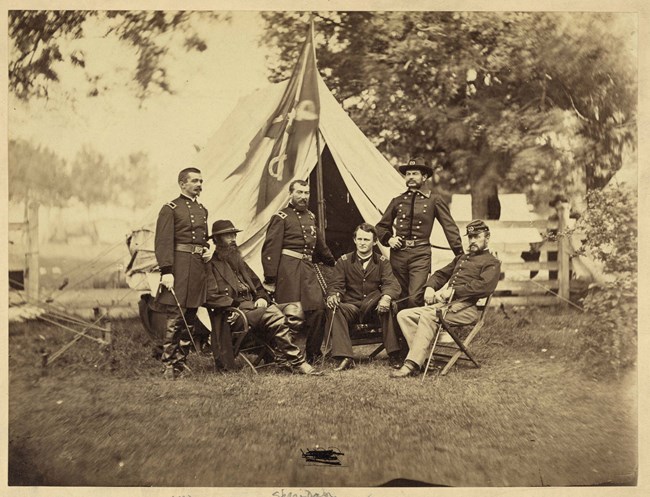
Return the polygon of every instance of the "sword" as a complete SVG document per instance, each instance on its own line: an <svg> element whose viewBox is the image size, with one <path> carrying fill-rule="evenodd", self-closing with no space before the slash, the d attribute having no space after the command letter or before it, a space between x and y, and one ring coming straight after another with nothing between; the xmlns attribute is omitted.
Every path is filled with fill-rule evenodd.
<svg viewBox="0 0 650 497"><path fill-rule="evenodd" d="M336 312L338 308L338 306L336 306L333 310L330 324L326 340L324 354L323 352L321 363L321 367L325 367L324 366L325 357L328 351L329 343L333 326L334 318Z"/></svg>
<svg viewBox="0 0 650 497"><path fill-rule="evenodd" d="M197 353L197 357L199 357L200 353L192 335L190 328L186 320L182 307L179 302L173 287L169 288L169 290L172 295L181 314L182 319L191 341L194 348Z"/></svg>
<svg viewBox="0 0 650 497"><path fill-rule="evenodd" d="M422 378L421 382L423 382L425 378L429 368L431 361L442 327L442 323L438 323L437 329L426 366ZM448 301L442 310L442 317L444 318L452 302L454 290L452 290Z"/></svg>

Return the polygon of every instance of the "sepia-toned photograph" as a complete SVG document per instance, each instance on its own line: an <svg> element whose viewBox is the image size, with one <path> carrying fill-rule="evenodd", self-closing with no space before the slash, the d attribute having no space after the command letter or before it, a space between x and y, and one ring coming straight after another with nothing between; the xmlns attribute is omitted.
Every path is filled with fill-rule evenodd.
<svg viewBox="0 0 650 497"><path fill-rule="evenodd" d="M639 488L638 156L639 12L474 11L406 10L398 10L7 10L7 298L7 486L12 493L47 486L45 496L69 487L147 487L185 489L160 495L209 495L191 490L229 487L275 497L335 497L356 486L367 490L360 495L404 495L418 487L484 488L611 487Z"/></svg>

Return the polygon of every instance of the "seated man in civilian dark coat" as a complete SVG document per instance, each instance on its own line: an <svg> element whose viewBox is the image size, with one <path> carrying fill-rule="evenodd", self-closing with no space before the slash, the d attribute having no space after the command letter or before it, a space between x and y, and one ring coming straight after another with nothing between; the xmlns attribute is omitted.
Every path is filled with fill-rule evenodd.
<svg viewBox="0 0 650 497"><path fill-rule="evenodd" d="M299 348L291 341L291 332L285 320L285 316L276 305L270 305L270 300L259 279L243 260L236 243L236 233L241 232L228 220L219 220L213 224L211 237L215 243L215 251L208 267L206 307L211 310L211 321L213 329L213 348L216 352L215 356L228 355L228 350L219 350L223 342L220 336L223 323L220 310L230 307L238 307L245 314L253 333L268 338L272 337L271 344L274 350L277 363L301 374L317 375L321 374L306 362ZM227 318L228 324L234 327L243 325L237 322L238 315L234 314ZM220 357L214 358L219 364ZM232 344L223 344L227 347Z"/></svg>
<svg viewBox="0 0 650 497"><path fill-rule="evenodd" d="M368 307L370 311L377 311L382 327L384 347L389 355L390 362L393 367L400 368L399 359L400 346L396 335L394 317L391 311L391 301L400 295L401 288L391 269L389 261L383 256L372 252L377 240L377 234L374 226L364 222L355 229L354 234L355 251L344 255L337 261L332 281L328 288L327 306L334 311L328 315L327 330L331 325L332 343L332 356L341 360L335 370L340 371L354 367L351 339L349 335L349 326L371 317L363 315L363 309Z"/></svg>

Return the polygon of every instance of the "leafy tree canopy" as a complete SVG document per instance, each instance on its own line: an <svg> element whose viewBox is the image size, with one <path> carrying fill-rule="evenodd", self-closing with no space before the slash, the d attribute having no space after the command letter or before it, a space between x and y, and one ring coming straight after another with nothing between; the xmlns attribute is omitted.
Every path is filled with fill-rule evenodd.
<svg viewBox="0 0 650 497"><path fill-rule="evenodd" d="M114 36L137 54L137 63L131 76L137 85L137 96L142 99L157 91L172 93L165 66L165 57L168 51L170 36L182 36L185 49L203 51L208 47L205 42L192 27L192 20L199 16L215 18L220 16L212 12L158 11L41 11L14 10L9 12L9 90L19 98L25 100L35 97L47 97L52 84L60 80L59 64L63 63L83 70L86 66L86 55L83 50L65 51L65 41L85 38L88 21L99 20L105 37ZM89 92L89 96L97 96L100 91L98 83ZM88 75L89 79L99 83L101 76Z"/></svg>
<svg viewBox="0 0 650 497"><path fill-rule="evenodd" d="M582 170L590 187L602 186L621 165L622 148L635 140L636 82L632 55L614 14L582 13L356 12L317 12L315 18L318 65L326 81L355 121L387 157L396 160L422 154L444 166L443 180L453 191L472 192L474 217L486 217L486 197L496 186L548 199L550 187L566 184L570 171ZM268 29L263 41L277 48L280 61L271 68L271 80L287 78L306 30L309 13L273 12L264 14Z"/></svg>

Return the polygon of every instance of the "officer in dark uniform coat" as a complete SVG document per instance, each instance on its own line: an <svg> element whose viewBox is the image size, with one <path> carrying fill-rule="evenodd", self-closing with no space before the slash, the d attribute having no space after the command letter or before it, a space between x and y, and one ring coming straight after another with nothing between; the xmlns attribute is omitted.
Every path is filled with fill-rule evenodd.
<svg viewBox="0 0 650 497"><path fill-rule="evenodd" d="M424 301L426 305L422 307L404 309L398 313L397 318L401 329L409 345L409 353L401 369L393 373L392 377L404 377L416 374L425 361L437 327L437 308L448 307L445 321L452 325L463 325L475 322L480 317L476 304L478 300L488 296L494 292L499 281L501 262L488 251L490 232L488 226L481 220L474 220L466 226L470 253L458 255L446 266L436 271L428 280L425 286ZM448 302L453 293L452 302Z"/></svg>
<svg viewBox="0 0 650 497"><path fill-rule="evenodd" d="M349 325L361 322L368 322L376 311L382 328L384 347L389 356L392 367L400 367L399 358L400 347L396 333L394 318L390 303L399 297L401 290L400 286L393 274L388 259L381 255L373 252L373 248L376 243L376 230L371 224L363 223L356 228L354 233L355 251L344 255L337 261L333 278L328 288L328 306L336 312L329 313L326 329L331 329L332 343L332 357L342 359L336 370L340 371L353 367L353 353L349 330Z"/></svg>
<svg viewBox="0 0 650 497"><path fill-rule="evenodd" d="M431 270L431 256L430 237L436 218L442 227L450 247L456 255L464 253L459 230L450 213L449 207L444 200L427 189L422 188L427 178L433 176L433 169L424 163L424 159L411 159L408 164L399 167L400 172L406 176L406 183L408 190L391 201L380 221L376 226L380 243L391 248L390 259L394 274L402 287L402 297L408 296L408 307L422 305L422 295L418 293L423 287Z"/></svg>
<svg viewBox="0 0 650 497"><path fill-rule="evenodd" d="M291 200L288 206L272 216L262 249L262 260L265 282L275 293L276 303L300 302L305 313L308 329L306 351L308 360L312 362L319 355L323 336L324 294L313 263L321 261L331 266L335 263L332 253L318 234L314 214L307 209L309 198L309 184L304 180L295 180L290 185Z"/></svg>
<svg viewBox="0 0 650 497"><path fill-rule="evenodd" d="M259 279L241 257L236 242L236 235L240 230L236 229L230 220L218 220L213 224L212 235L216 248L208 267L206 307L210 308L213 348L217 365L229 369L234 368L234 358L232 352L232 341L229 328L224 321L229 317L223 315L222 309L229 307L237 307L245 314L253 333L268 339L276 353L276 362L289 368L294 372L313 375L317 373L305 360L299 348L292 342L290 329L280 308L272 303L270 298ZM242 323L232 321L232 325L241 327Z"/></svg>
<svg viewBox="0 0 650 497"><path fill-rule="evenodd" d="M161 282L155 300L159 308L163 308L166 314L166 326L163 348L162 360L165 366L165 378L172 379L185 369L185 362L191 343L185 323L192 323L198 307L204 303L206 294L206 263L203 258L208 246L207 209L198 202L197 198L202 189L202 180L200 171L195 168L186 168L180 172L178 181L181 189L181 195L161 208L157 222L155 236L155 254L161 273ZM178 305L182 308L185 322ZM172 288L176 297L171 293Z"/></svg>

